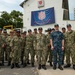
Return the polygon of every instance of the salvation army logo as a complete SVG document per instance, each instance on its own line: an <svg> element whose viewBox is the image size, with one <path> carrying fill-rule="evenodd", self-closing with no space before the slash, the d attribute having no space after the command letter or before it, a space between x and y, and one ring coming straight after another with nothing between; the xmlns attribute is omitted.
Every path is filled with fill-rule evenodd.
<svg viewBox="0 0 75 75"><path fill-rule="evenodd" d="M38 13L38 16L39 20L42 20L46 18L46 14L45 11L42 11Z"/></svg>
<svg viewBox="0 0 75 75"><path fill-rule="evenodd" d="M42 4L42 1L39 1L39 4Z"/></svg>

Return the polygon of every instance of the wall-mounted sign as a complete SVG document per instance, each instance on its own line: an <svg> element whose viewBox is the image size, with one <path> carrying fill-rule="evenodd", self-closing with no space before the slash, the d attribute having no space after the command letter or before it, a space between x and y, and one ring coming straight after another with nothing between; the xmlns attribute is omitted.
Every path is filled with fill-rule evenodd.
<svg viewBox="0 0 75 75"><path fill-rule="evenodd" d="M43 7L44 7L44 0L38 0L38 8Z"/></svg>

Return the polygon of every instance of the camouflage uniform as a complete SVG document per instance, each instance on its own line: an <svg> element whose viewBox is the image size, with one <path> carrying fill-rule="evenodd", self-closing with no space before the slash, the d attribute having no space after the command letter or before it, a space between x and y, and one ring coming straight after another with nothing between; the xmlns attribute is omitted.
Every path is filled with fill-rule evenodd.
<svg viewBox="0 0 75 75"><path fill-rule="evenodd" d="M3 49L3 60L2 58L3 62L2 60L4 66L4 58L7 62L7 56L6 45L6 41L5 41L5 45ZM5 39L9 36L8 35L5 30L3 34L2 36L4 40L7 40ZM4 34L5 32L6 34L5 36ZM5 58L4 56L5 53Z"/></svg>
<svg viewBox="0 0 75 75"><path fill-rule="evenodd" d="M18 37L19 36L14 36L12 40L11 41L10 45L12 49L10 56L11 58L11 64L15 63L19 63L21 55L21 51L23 47L22 41L23 42L20 36Z"/></svg>
<svg viewBox="0 0 75 75"><path fill-rule="evenodd" d="M4 62L3 61L3 57L4 55L2 46L5 42L5 41L1 34L0 35L0 61Z"/></svg>
<svg viewBox="0 0 75 75"><path fill-rule="evenodd" d="M52 62L52 52L50 44L50 34L48 34L46 35L46 39L47 45L46 43L47 47L47 51L46 60L47 60L49 54L49 60L51 64Z"/></svg>
<svg viewBox="0 0 75 75"><path fill-rule="evenodd" d="M69 33L68 30L65 34L65 47L66 51L65 49L66 62L68 64L70 64L70 55L72 59L72 64L75 65L75 31L71 30Z"/></svg>
<svg viewBox="0 0 75 75"><path fill-rule="evenodd" d="M34 47L36 57L37 59L37 51L36 44L38 44L34 41L33 45ZM37 34L33 33L34 39L35 39Z"/></svg>
<svg viewBox="0 0 75 75"><path fill-rule="evenodd" d="M8 36L6 39L6 51L7 55L8 65L9 66L11 61L10 56L11 49L10 44L11 41L13 37L12 36Z"/></svg>
<svg viewBox="0 0 75 75"><path fill-rule="evenodd" d="M42 65L46 65L46 52L47 54L46 45L46 36L44 34L40 34L38 33L35 40L37 43L37 47L36 45L37 49L38 60L38 64L39 66Z"/></svg>
<svg viewBox="0 0 75 75"><path fill-rule="evenodd" d="M22 63L20 64L23 64L23 62L25 59L24 55L26 42L26 37L21 37L23 42L22 41L23 47L23 49L21 51L21 61Z"/></svg>
<svg viewBox="0 0 75 75"><path fill-rule="evenodd" d="M54 49L53 51L52 49L53 59L53 64L56 65L57 65L57 61L58 63L58 65L62 65L63 54L62 47L62 41L64 38L63 33L62 33L59 31L55 31L51 33L50 40L51 38L53 43ZM58 61L57 58L57 53L58 55Z"/></svg>
<svg viewBox="0 0 75 75"><path fill-rule="evenodd" d="M31 64L34 64L34 50L33 45L34 37L31 33L31 35L27 35L26 38L26 43L24 57L25 55L25 61L24 61L27 65L27 63L29 60L28 61L29 57L29 52L31 56Z"/></svg>

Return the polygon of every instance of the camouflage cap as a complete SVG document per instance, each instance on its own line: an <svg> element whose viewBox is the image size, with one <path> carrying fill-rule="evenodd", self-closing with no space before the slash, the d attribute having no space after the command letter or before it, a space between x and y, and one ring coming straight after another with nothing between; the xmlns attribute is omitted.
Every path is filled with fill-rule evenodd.
<svg viewBox="0 0 75 75"><path fill-rule="evenodd" d="M37 30L37 28L34 28L34 30Z"/></svg>
<svg viewBox="0 0 75 75"><path fill-rule="evenodd" d="M5 30L3 30L3 33L7 33L7 31Z"/></svg>
<svg viewBox="0 0 75 75"><path fill-rule="evenodd" d="M0 28L0 31L2 31L2 28Z"/></svg>
<svg viewBox="0 0 75 75"><path fill-rule="evenodd" d="M17 29L14 29L15 32Z"/></svg>
<svg viewBox="0 0 75 75"><path fill-rule="evenodd" d="M49 31L51 31L51 28L46 29Z"/></svg>
<svg viewBox="0 0 75 75"><path fill-rule="evenodd" d="M53 27L51 30L55 30Z"/></svg>
<svg viewBox="0 0 75 75"><path fill-rule="evenodd" d="M18 33L20 33L20 30L18 29L15 31Z"/></svg>
<svg viewBox="0 0 75 75"><path fill-rule="evenodd" d="M63 27L62 26L62 30L67 28Z"/></svg>
<svg viewBox="0 0 75 75"><path fill-rule="evenodd" d="M71 24L67 24L67 27L71 27Z"/></svg>
<svg viewBox="0 0 75 75"><path fill-rule="evenodd" d="M13 30L11 30L10 33L13 33Z"/></svg>
<svg viewBox="0 0 75 75"><path fill-rule="evenodd" d="M25 30L24 33L27 33Z"/></svg>
<svg viewBox="0 0 75 75"><path fill-rule="evenodd" d="M28 32L32 32L31 28L30 30L29 28Z"/></svg>
<svg viewBox="0 0 75 75"><path fill-rule="evenodd" d="M42 27L39 27L38 30L42 30Z"/></svg>

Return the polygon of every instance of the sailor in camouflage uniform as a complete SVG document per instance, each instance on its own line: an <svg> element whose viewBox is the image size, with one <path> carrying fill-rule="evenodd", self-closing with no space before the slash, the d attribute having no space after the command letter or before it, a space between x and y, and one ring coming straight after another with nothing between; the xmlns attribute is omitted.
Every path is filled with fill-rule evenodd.
<svg viewBox="0 0 75 75"><path fill-rule="evenodd" d="M7 37L5 41L6 41L6 50L7 56L8 66L10 66L11 62L10 54L11 50L10 43L13 37L13 31L10 31L10 36Z"/></svg>
<svg viewBox="0 0 75 75"><path fill-rule="evenodd" d="M37 49L38 61L38 69L41 69L41 66L45 71L46 69L46 55L47 51L46 46L46 38L45 34L42 33L43 28L42 30L41 26L39 29L38 27L38 32L39 32L36 36L35 42L36 40L37 43L37 47L36 45Z"/></svg>
<svg viewBox="0 0 75 75"><path fill-rule="evenodd" d="M27 65L28 60L29 62L28 58L29 60L29 52L31 56L31 66L34 67L34 54L35 56L33 44L34 40L34 35L33 37L32 30L30 28L28 31L28 35L26 37L26 43L24 56L25 56L24 66L22 67L26 67Z"/></svg>
<svg viewBox="0 0 75 75"><path fill-rule="evenodd" d="M7 62L7 55L6 46L6 42L5 45L3 49L3 59L2 63L4 66L4 58ZM8 36L7 31L5 28L3 31L3 35L2 36L4 39L5 41ZM5 53L5 58L4 56Z"/></svg>
<svg viewBox="0 0 75 75"><path fill-rule="evenodd" d="M19 64L21 55L21 51L23 48L22 42L23 42L21 37L20 34L20 30L16 30L16 37L15 35L11 41L10 45L12 49L10 56L11 58L11 68L12 70L14 68L14 64L17 68L20 68Z"/></svg>
<svg viewBox="0 0 75 75"><path fill-rule="evenodd" d="M2 36L2 28L0 28L0 66L2 66L4 53L3 54L3 50L5 42L3 37ZM2 62L1 63L1 61L2 61Z"/></svg>
<svg viewBox="0 0 75 75"><path fill-rule="evenodd" d="M55 31L51 33L51 35L50 35L51 49L52 49L52 54L53 54L53 68L55 70L57 66L57 63L58 63L58 67L60 70L63 70L63 68L62 68L63 50L64 50L64 36L63 36L63 33L59 31L59 25L58 24L55 24L54 28L55 27ZM57 56L59 57L57 58ZM57 55L57 54L59 54ZM58 60L57 59L58 59Z"/></svg>
<svg viewBox="0 0 75 75"><path fill-rule="evenodd" d="M62 65L64 65L65 53L65 49L64 47L63 56ZM62 27L62 31L63 35L65 35L66 29L65 27ZM64 38L64 40L65 40L65 39ZM65 46L65 45L64 44L64 46Z"/></svg>
<svg viewBox="0 0 75 75"><path fill-rule="evenodd" d="M38 58L37 55L36 43L37 44L36 42L33 43L35 52L36 60ZM38 35L37 31L37 28L34 28L34 31L33 34L35 40L37 33Z"/></svg>
<svg viewBox="0 0 75 75"><path fill-rule="evenodd" d="M66 48L65 53L67 66L66 64L64 67L67 68L71 66L70 57L72 58L72 63L74 71L75 69L75 30L74 32L71 28L71 24L68 24L67 27L67 32L65 34L65 50Z"/></svg>
<svg viewBox="0 0 75 75"><path fill-rule="evenodd" d="M21 51L21 65L23 65L24 60L23 62L24 58L24 54L26 42L26 33L28 32L25 31L21 33L21 37L23 41L22 44L23 42L23 49Z"/></svg>
<svg viewBox="0 0 75 75"><path fill-rule="evenodd" d="M46 43L47 47L47 51L46 60L48 59L49 56L49 61L47 61L51 64L49 65L52 66L52 54L50 42L50 38L51 28L48 28L47 31L48 32L46 36L46 40L47 44Z"/></svg>

